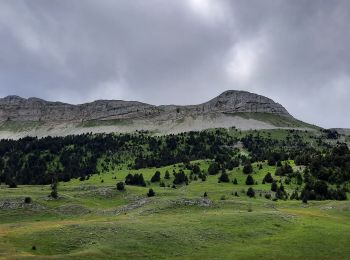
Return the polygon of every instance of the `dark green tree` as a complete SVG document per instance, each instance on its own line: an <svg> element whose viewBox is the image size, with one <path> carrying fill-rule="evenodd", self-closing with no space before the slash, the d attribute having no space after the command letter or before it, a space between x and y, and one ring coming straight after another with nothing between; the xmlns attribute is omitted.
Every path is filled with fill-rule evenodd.
<svg viewBox="0 0 350 260"><path fill-rule="evenodd" d="M254 185L255 182L253 177L251 176L253 175L248 175L246 179L246 183L245 181L246 185Z"/></svg>
<svg viewBox="0 0 350 260"><path fill-rule="evenodd" d="M155 196L155 193L153 189L151 188L150 188L147 194L148 197L152 197Z"/></svg>
<svg viewBox="0 0 350 260"><path fill-rule="evenodd" d="M220 170L218 163L214 162L210 164L208 169L208 173L211 175L215 175L219 173L219 168Z"/></svg>
<svg viewBox="0 0 350 260"><path fill-rule="evenodd" d="M122 191L126 190L125 189L125 187L124 182L119 182L116 184L117 190Z"/></svg>
<svg viewBox="0 0 350 260"><path fill-rule="evenodd" d="M166 170L164 178L166 179L170 179L170 175L168 170Z"/></svg>
<svg viewBox="0 0 350 260"><path fill-rule="evenodd" d="M247 191L247 196L252 197L250 198L255 197L255 192L253 188L251 187L249 187Z"/></svg>
<svg viewBox="0 0 350 260"><path fill-rule="evenodd" d="M225 172L224 172L220 175L219 180L219 182L229 182L230 181L229 178L228 174Z"/></svg>
<svg viewBox="0 0 350 260"><path fill-rule="evenodd" d="M55 199L59 198L58 197L58 182L56 177L53 177L52 180L51 187L51 191L50 196Z"/></svg>
<svg viewBox="0 0 350 260"><path fill-rule="evenodd" d="M273 182L273 178L270 172L268 172L264 177L263 181L266 183L272 183Z"/></svg>
<svg viewBox="0 0 350 260"><path fill-rule="evenodd" d="M249 164L244 165L243 169L243 173L248 174L249 174L253 172L253 168L251 164L252 163L247 163Z"/></svg>
<svg viewBox="0 0 350 260"><path fill-rule="evenodd" d="M271 185L271 191L272 191L276 192L278 187L277 182L275 181L273 181Z"/></svg>
<svg viewBox="0 0 350 260"><path fill-rule="evenodd" d="M151 182L159 182L160 180L160 172L158 171L157 170L153 176L152 175Z"/></svg>

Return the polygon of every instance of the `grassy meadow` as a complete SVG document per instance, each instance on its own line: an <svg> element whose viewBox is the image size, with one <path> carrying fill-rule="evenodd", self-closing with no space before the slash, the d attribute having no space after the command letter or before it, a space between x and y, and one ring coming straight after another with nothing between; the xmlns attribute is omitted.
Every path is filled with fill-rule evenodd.
<svg viewBox="0 0 350 260"><path fill-rule="evenodd" d="M242 171L242 167L238 167L228 172L230 179L237 178L238 184L228 183L218 183L218 175L209 175L206 181L198 180L172 188L173 170L184 169L185 173L190 174L181 164L159 168L132 170L122 167L97 175L92 175L88 180L82 181L75 179L58 185L59 199L55 200L48 197L50 186L28 185L10 189L6 186L0 186L0 259L129 259L139 258L162 259L172 258L187 259L350 259L350 203L346 201L310 201L306 204L295 200L282 200L274 201L264 198L265 193L274 193L270 191L271 184L261 184L266 172L271 172L274 178L280 180L279 176L274 176L275 168L264 163L261 170L255 163L253 177L258 184L252 186L256 193L254 198L250 198L245 194L249 186L245 185L246 175ZM127 173L142 173L147 183L147 187L142 187L126 185L126 191L117 191L116 183L124 180ZM158 183L148 182L157 169L161 172L161 179L167 187L160 187ZM195 161L203 171L208 170L209 161ZM288 185L284 185L289 194L298 186L293 181ZM146 195L150 187L157 194L150 198ZM165 181L164 176L167 169L172 177ZM31 197L32 203L24 203L24 197ZM290 162L295 170L299 169L294 163ZM202 197L205 191L209 197Z"/></svg>

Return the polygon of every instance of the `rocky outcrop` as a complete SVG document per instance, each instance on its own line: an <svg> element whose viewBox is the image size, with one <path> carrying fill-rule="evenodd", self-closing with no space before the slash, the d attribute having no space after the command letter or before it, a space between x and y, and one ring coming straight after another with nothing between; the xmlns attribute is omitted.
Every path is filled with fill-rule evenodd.
<svg viewBox="0 0 350 260"><path fill-rule="evenodd" d="M70 121L81 121L99 119L114 119L140 117L148 114L154 110L154 106L138 102L130 101L108 100L100 100L89 103L78 105L74 105L58 102L51 102L36 98L25 99L17 96L8 96L0 100L0 121L4 121L8 120L13 121L55 122Z"/></svg>
<svg viewBox="0 0 350 260"><path fill-rule="evenodd" d="M292 117L283 106L266 97L244 91L237 91L231 90L223 93L217 97L203 104L186 106L177 106L173 105L157 106L134 101L108 100L100 100L79 105L74 105L58 102L51 102L36 98L30 98L26 99L16 96L10 96L0 99L0 121L29 122L80 122L92 120L132 119L147 119L159 121L175 120L187 116L201 116L211 114L215 114L244 112L255 113L259 112L275 114Z"/></svg>
<svg viewBox="0 0 350 260"><path fill-rule="evenodd" d="M211 111L229 113L241 112L260 113L269 113L287 116L291 116L290 115L287 110L281 105L266 97L252 93L244 91L235 91L231 90L223 93L217 97L202 105L203 107L203 111Z"/></svg>

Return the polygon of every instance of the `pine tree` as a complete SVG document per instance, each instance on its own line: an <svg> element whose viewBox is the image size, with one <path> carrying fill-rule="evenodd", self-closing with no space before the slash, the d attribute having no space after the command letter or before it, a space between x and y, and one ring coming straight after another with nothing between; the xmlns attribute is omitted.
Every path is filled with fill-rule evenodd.
<svg viewBox="0 0 350 260"><path fill-rule="evenodd" d="M255 197L255 192L253 188L251 187L249 187L247 192L247 196L251 197Z"/></svg>
<svg viewBox="0 0 350 260"><path fill-rule="evenodd" d="M152 188L150 189L149 190L147 194L148 197L152 197L155 196L155 193L153 189Z"/></svg>
<svg viewBox="0 0 350 260"><path fill-rule="evenodd" d="M158 171L157 170L153 176L152 175L151 182L159 182L160 180L160 172Z"/></svg>
<svg viewBox="0 0 350 260"><path fill-rule="evenodd" d="M50 194L52 198L57 199L58 197L58 183L57 178L53 177L52 179L51 190L51 194Z"/></svg>
<svg viewBox="0 0 350 260"><path fill-rule="evenodd" d="M246 183L245 181L246 185L254 185L255 182L252 176L250 175L248 175L246 179Z"/></svg>
<svg viewBox="0 0 350 260"><path fill-rule="evenodd" d="M224 172L220 175L219 180L219 182L229 182L229 178L227 173L225 172Z"/></svg>
<svg viewBox="0 0 350 260"><path fill-rule="evenodd" d="M125 187L124 182L119 182L115 185L117 186L117 190L122 191L126 190L125 189Z"/></svg>
<svg viewBox="0 0 350 260"><path fill-rule="evenodd" d="M166 170L164 178L166 179L170 179L170 175L168 170Z"/></svg>
<svg viewBox="0 0 350 260"><path fill-rule="evenodd" d="M277 181L273 181L271 185L271 191L272 191L276 192L278 187L277 183L275 182Z"/></svg>

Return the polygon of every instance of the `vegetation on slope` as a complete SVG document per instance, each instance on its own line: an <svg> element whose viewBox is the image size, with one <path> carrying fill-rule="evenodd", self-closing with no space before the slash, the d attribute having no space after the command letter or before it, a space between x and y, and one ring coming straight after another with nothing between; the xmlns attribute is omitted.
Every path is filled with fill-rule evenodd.
<svg viewBox="0 0 350 260"><path fill-rule="evenodd" d="M252 163L252 175L257 184L246 185L247 174L243 172L243 167L236 167L226 170L230 182L218 182L222 173L207 175L206 181L195 177L207 171L213 160L200 160L184 164L183 163L156 168L130 169L123 167L93 175L87 180L74 179L58 184L59 199L51 199L47 197L50 191L50 186L19 186L13 189L0 185L0 247L2 256L19 259L31 256L37 257L63 259L70 257L80 259L147 258L210 258L239 259L254 258L271 259L292 258L301 259L346 259L350 252L348 247L350 210L349 202L327 201L302 203L301 200L275 199L277 192L271 191L271 183L262 183L269 172L279 188L282 184L286 192L291 195L299 186L294 178L286 185L287 176L274 175L278 168L265 162ZM142 174L147 186L125 185L125 189L121 191L117 190L116 183L124 182L128 175L136 173ZM188 176L189 182L172 186L176 178L173 173L182 171ZM291 161L282 161L282 165L289 164L295 173L302 169ZM160 180L156 182L151 181L157 170L160 174ZM246 194L250 187L254 190L255 196L251 198ZM155 197L146 197L150 188L155 191ZM24 203L25 196L32 198L30 203ZM231 182L237 179L237 185ZM171 174L166 179L167 172Z"/></svg>
<svg viewBox="0 0 350 260"><path fill-rule="evenodd" d="M85 134L77 136L58 137L54 138L50 137L40 139L28 137L17 141L9 140L0 140L0 181L14 187L19 184L51 184L53 180L68 181L73 178L88 179L94 174L112 170L121 165L125 165L130 169L135 169L164 166L179 163L188 164L192 160L206 159L215 160L215 174L219 171L224 172L240 165L245 167L251 163L268 161L271 166L282 166L281 161L292 160L304 167L303 173L304 177L310 175L308 183L304 188L308 190L303 193L306 199L344 199L344 192L339 185L346 186L350 179L350 152L347 146L343 144L332 146L323 140L324 136L305 131L287 130L242 132L235 129L216 129L199 132L189 132L176 135L160 136L152 136L146 132L141 132L134 134ZM323 195L317 194L319 186L323 186ZM294 172L287 172L288 178L294 178ZM328 185L338 185L335 192ZM207 177L202 175L196 177L202 179ZM185 180L185 176L179 176L180 180ZM221 180L227 179L224 174ZM243 144L243 149L238 147Z"/></svg>

